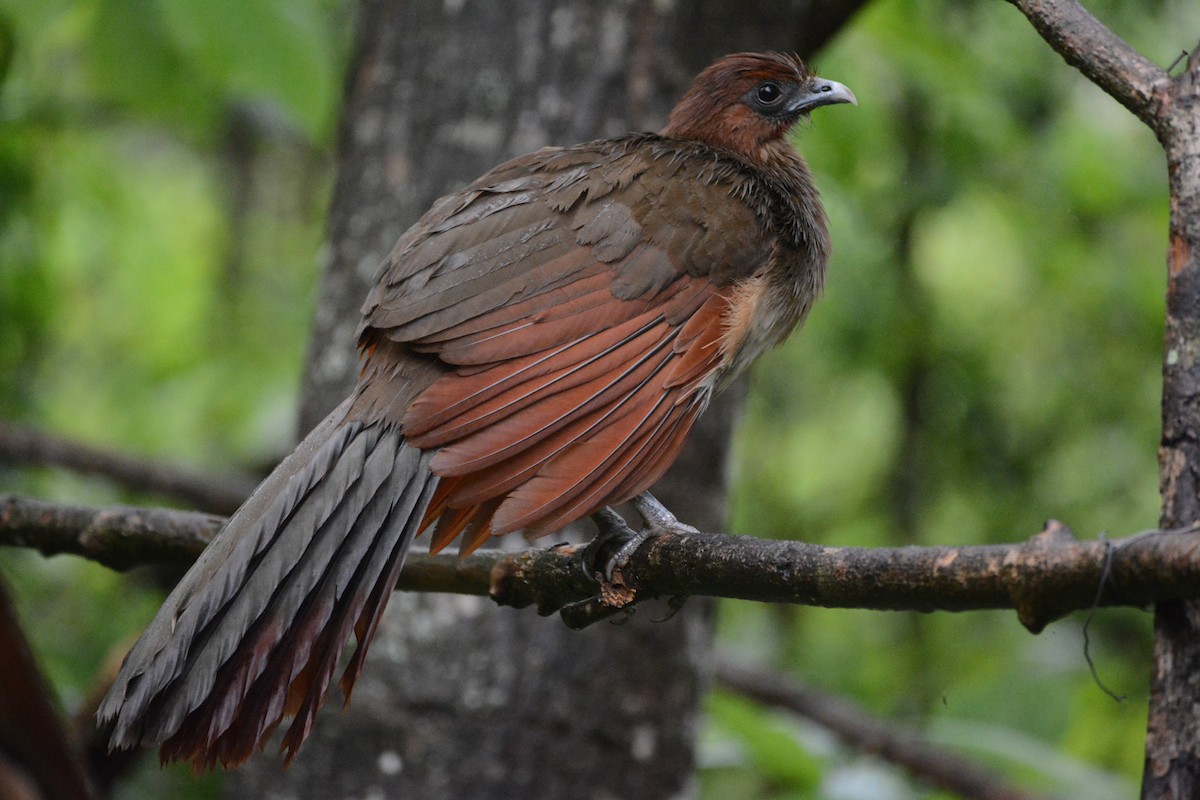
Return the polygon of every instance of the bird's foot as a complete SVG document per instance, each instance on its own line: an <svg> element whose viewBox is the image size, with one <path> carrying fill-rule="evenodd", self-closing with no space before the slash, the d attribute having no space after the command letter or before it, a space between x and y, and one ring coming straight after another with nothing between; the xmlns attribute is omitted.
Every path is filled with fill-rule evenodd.
<svg viewBox="0 0 1200 800"><path fill-rule="evenodd" d="M598 536L583 550L582 563L587 574L600 584L600 601L605 605L618 608L632 604L635 598L635 590L625 583L622 572L635 552L646 542L658 536L675 532L684 533L697 533L696 529L680 522L653 496L646 492L633 498L630 503L645 523L640 531L632 530L621 517L609 508L603 509L592 517L599 530Z"/></svg>
<svg viewBox="0 0 1200 800"><path fill-rule="evenodd" d="M631 604L634 599L634 592L625 585L620 574L620 568L647 538L645 531L635 531L628 526L620 515L607 507L591 516L598 529L598 535L582 550L581 563L586 575L599 584L599 603L610 608L620 608Z"/></svg>

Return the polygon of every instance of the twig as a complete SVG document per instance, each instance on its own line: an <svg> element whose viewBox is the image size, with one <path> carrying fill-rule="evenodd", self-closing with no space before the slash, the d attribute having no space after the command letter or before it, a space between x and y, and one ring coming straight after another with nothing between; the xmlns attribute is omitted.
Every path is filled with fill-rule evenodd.
<svg viewBox="0 0 1200 800"><path fill-rule="evenodd" d="M1173 73L1178 65L1187 60L1189 56L1189 52L1186 50L1181 50L1180 52L1167 68L1165 71L1169 74Z"/></svg>
<svg viewBox="0 0 1200 800"><path fill-rule="evenodd" d="M1162 138L1164 117L1162 106L1171 87L1171 81L1167 73L1127 44L1100 22L1075 0L1008 0L1023 13L1046 42L1070 64L1148 125Z"/></svg>
<svg viewBox="0 0 1200 800"><path fill-rule="evenodd" d="M1035 795L1008 784L1000 777L970 759L932 743L918 733L893 722L879 719L852 702L817 691L784 676L738 663L728 658L717 656L715 677L717 685L766 705L790 711L813 721L832 732L846 745L877 756L902 768L914 777L971 800L1033 800Z"/></svg>
<svg viewBox="0 0 1200 800"><path fill-rule="evenodd" d="M0 422L0 463L67 468L78 472L105 477L133 490L149 492L185 503L193 507L216 513L229 514L236 510L259 482L250 476L228 476L208 474L201 471L141 458L77 442L11 423Z"/></svg>
<svg viewBox="0 0 1200 800"><path fill-rule="evenodd" d="M1077 541L1062 523L1055 522L1023 543L964 547L844 548L712 533L674 533L650 539L632 555L623 571L625 584L637 598L696 595L833 607L889 610L950 611L1014 608L1023 624L1035 633L1069 612L1093 607L1110 545L1108 577L1101 605L1142 606L1163 600L1200 597L1200 540L1192 528L1141 534L1122 540ZM193 559L223 520L197 513L123 507L97 509L58 505L20 497L0 495L0 545L33 547L47 555L69 552L120 569L148 563L183 562ZM491 596L498 604L518 607L534 606L545 615L596 595L596 585L581 571L574 546L513 552L480 551L468 557L411 555L397 588Z"/></svg>

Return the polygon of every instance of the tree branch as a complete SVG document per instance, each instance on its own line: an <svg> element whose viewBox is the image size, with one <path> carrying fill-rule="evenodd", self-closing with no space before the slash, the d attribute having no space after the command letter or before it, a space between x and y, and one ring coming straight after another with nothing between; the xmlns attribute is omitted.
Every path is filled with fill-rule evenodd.
<svg viewBox="0 0 1200 800"><path fill-rule="evenodd" d="M0 545L36 548L44 555L69 554L81 556L116 570L124 570L141 565L156 564L189 565L224 524L224 517L204 513L157 508L114 506L102 509L50 503L11 495L0 495Z"/></svg>
<svg viewBox="0 0 1200 800"><path fill-rule="evenodd" d="M1172 83L1166 72L1124 42L1075 0L1008 0L1023 13L1046 42L1070 64L1143 121L1162 138L1164 116L1163 109Z"/></svg>
<svg viewBox="0 0 1200 800"><path fill-rule="evenodd" d="M1035 796L1005 782L1001 777L966 757L928 741L918 732L876 717L852 702L815 690L783 676L736 662L719 656L716 663L716 685L766 705L783 709L809 719L833 733L847 746L879 757L900 767L914 777L965 798L973 800L1032 800Z"/></svg>
<svg viewBox="0 0 1200 800"><path fill-rule="evenodd" d="M613 583L633 599L697 595L844 608L933 611L1015 608L1022 623L1034 633L1070 612L1098 605L1142 606L1164 600L1200 597L1200 542L1193 528L1171 531L1152 531L1118 540L1078 541L1062 523L1053 522L1024 543L959 547L846 548L709 533L674 533L650 539L637 550ZM21 497L0 495L0 545L32 547L47 555L66 553L84 556L117 570L150 563L186 563L195 557L224 521L211 515L162 509L121 507L98 509L53 504ZM569 624L580 603L596 604L597 586L580 570L577 547L561 546L513 553L486 550L467 557L410 555L397 587L401 589L487 595L501 605L536 607L542 615L562 611Z"/></svg>
<svg viewBox="0 0 1200 800"><path fill-rule="evenodd" d="M186 565L195 559L225 521L221 517L196 512L119 506L100 509L56 504L15 496L0 496L0 545L34 547L46 555L69 554L82 556L118 570L151 563ZM717 665L717 683L759 702L786 708L830 729L848 745L895 763L916 777L969 798L984 800L1017 800L1027 797L969 760L920 739L918 735L873 718L850 703L795 685L771 674L721 661ZM586 602L597 588L580 570L574 548L558 547L515 554L487 550L464 558L411 554L398 583L398 589L493 596L498 602L519 606L537 605L549 614L558 609L566 615L576 601ZM702 533L698 539L734 545L730 552L758 547L759 540ZM637 574L642 560L636 555L626 571Z"/></svg>
<svg viewBox="0 0 1200 800"><path fill-rule="evenodd" d="M0 463L31 466L53 466L108 478L132 490L150 492L216 513L229 514L236 510L257 485L258 480L249 476L219 476L171 464L141 458L81 443L15 424L0 422Z"/></svg>

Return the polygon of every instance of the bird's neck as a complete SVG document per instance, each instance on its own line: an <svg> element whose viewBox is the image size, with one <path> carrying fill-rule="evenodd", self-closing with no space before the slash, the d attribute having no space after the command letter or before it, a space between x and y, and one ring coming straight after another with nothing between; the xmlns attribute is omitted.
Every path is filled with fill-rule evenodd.
<svg viewBox="0 0 1200 800"><path fill-rule="evenodd" d="M756 167L760 175L772 186L784 208L777 209L776 218L784 222L786 229L781 232L792 245L807 256L807 260L823 266L828 256L829 244L826 218L812 174L807 164L797 151L784 139L776 139L762 145L749 161Z"/></svg>
<svg viewBox="0 0 1200 800"><path fill-rule="evenodd" d="M812 178L806 163L795 148L784 138L773 138L760 143L748 152L742 154L743 158L752 163L760 170L767 173L800 180L812 184Z"/></svg>
<svg viewBox="0 0 1200 800"><path fill-rule="evenodd" d="M763 148L759 155L759 173L772 190L772 217L779 226L780 242L765 277L778 290L766 294L776 306L773 310L764 305L763 317L774 322L764 336L764 347L774 347L797 325L803 322L813 302L822 291L831 248L826 216L809 167L799 153L784 140L780 139Z"/></svg>

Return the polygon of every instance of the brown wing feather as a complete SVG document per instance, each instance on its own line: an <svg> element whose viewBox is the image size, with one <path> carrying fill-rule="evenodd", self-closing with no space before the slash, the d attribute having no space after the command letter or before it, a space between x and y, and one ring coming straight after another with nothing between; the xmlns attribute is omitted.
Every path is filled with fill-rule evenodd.
<svg viewBox="0 0 1200 800"><path fill-rule="evenodd" d="M425 443L442 446L431 465L444 479L455 478L435 533L435 545L441 548L472 518L476 504L495 504L491 529L498 533L524 528L532 534L547 532L624 497L612 492L617 486L634 487L632 494L645 489L659 476L664 458L673 458L679 447L658 447L660 436L680 441L707 400L707 393L697 394L697 386L717 365L726 297L712 293L684 326L671 326L659 318L651 328L629 338L600 357L593 355L588 341L556 351L553 361L563 367L466 410L461 417L425 434ZM501 363L489 370L502 382L507 364ZM453 375L441 379L448 387L462 380ZM577 350L587 354L583 359L572 358ZM566 388L551 389L557 381Z"/></svg>
<svg viewBox="0 0 1200 800"><path fill-rule="evenodd" d="M597 435L604 424L632 411L631 404L622 404L614 409L613 404L624 398L662 366L666 353L660 348L648 354L634 353L619 362L627 368L613 372L609 365L598 364L603 368L590 385L590 396L596 401L586 406L571 407L557 419L550 417L560 426L552 434L487 468L473 471L459 476L449 496L452 505L473 504L506 493L534 475L541 466L573 443ZM619 351L615 355L619 357L625 355Z"/></svg>
<svg viewBox="0 0 1200 800"><path fill-rule="evenodd" d="M662 395L655 396L655 383L649 383L648 390L629 397L610 411L604 425L593 437L575 441L547 462L536 475L511 492L501 505L494 520L495 527L500 530L526 528L536 533L556 518L552 514L583 495L587 495L595 484L603 484L610 471L629 467L636 457L638 446L646 437L651 437L662 425L673 405ZM626 414L615 414L616 408L629 408Z"/></svg>
<svg viewBox="0 0 1200 800"><path fill-rule="evenodd" d="M429 387L411 403L404 416L403 423L411 441L418 446L429 447L459 438L477 429L492 416L514 414L539 399L574 387L602 372L613 370L638 354L631 346L631 340L665 317L687 316L706 300L705 288L685 285L695 281L680 281L676 290L658 309L647 305L641 313L606 327L599 325L587 334L532 354L464 374L461 370ZM629 314L635 310L630 302L617 303L609 296L607 301L609 318L615 310ZM530 332L540 339L543 328Z"/></svg>
<svg viewBox="0 0 1200 800"><path fill-rule="evenodd" d="M628 498L646 490L658 480L673 461L683 443L687 433L704 407L700 404L672 408L665 418L651 429L643 431L625 447L622 459L609 459L606 469L600 474L593 474L588 484L575 492L569 502L558 504L553 513L545 513L529 528L529 535L536 537L554 531L573 520L595 512L609 504L612 497Z"/></svg>
<svg viewBox="0 0 1200 800"><path fill-rule="evenodd" d="M662 367L635 390L614 403L609 418L589 436L581 436L546 462L536 475L510 494L500 507L493 525L498 530L524 528L533 536L552 531L574 519L598 510L615 498L624 499L651 486L674 457L687 431L707 402L707 393L698 395L692 391L717 365L723 312L727 304L725 297L715 293L675 336L671 356L662 359ZM621 494L617 487L634 487L628 494Z"/></svg>
<svg viewBox="0 0 1200 800"><path fill-rule="evenodd" d="M692 315L679 331L674 341L674 350L678 358L674 360L669 369L663 387L668 390L679 390L686 396L717 369L723 355L721 345L727 327L726 322L730 306L729 297L723 294L714 294Z"/></svg>
<svg viewBox="0 0 1200 800"><path fill-rule="evenodd" d="M486 336L492 331L512 323L529 324L535 321L544 322L560 318L603 303L611 297L611 276L607 270L597 269L591 274L579 277L568 286L553 288L542 294L496 308L485 314L481 314L460 323L422 337L421 344L446 344L453 340L471 341L471 336Z"/></svg>
<svg viewBox="0 0 1200 800"><path fill-rule="evenodd" d="M504 415L482 429L462 438L444 444L432 462L434 470L440 475L464 475L492 465L518 454L594 411L606 409L623 402L663 365L670 354L668 346L670 329L660 323L631 341L630 360L609 373L561 392L539 392L530 396L533 402L526 413ZM565 361L568 370L575 365ZM588 431L575 431L576 436ZM561 357L571 354L569 349Z"/></svg>
<svg viewBox="0 0 1200 800"><path fill-rule="evenodd" d="M466 529L475 515L477 510L474 506L463 506L461 507L446 508L438 517L430 542L430 552L436 554L446 547Z"/></svg>
<svg viewBox="0 0 1200 800"><path fill-rule="evenodd" d="M553 371L518 384L502 394L479 401L474 407L461 402L458 416L435 428L423 427L418 446L439 445L464 439L480 428L509 419L525 420L526 426L537 423L552 424L555 416L545 416L545 408L539 409L542 415L517 415L519 411L533 404L554 404L568 409L580 409L587 400L608 389L644 358L644 350L649 347L661 348L667 327L650 312L613 331L583 339L555 353L551 364ZM499 382L507 382L508 364L498 364L479 376L469 376L468 380L493 377ZM439 393L452 395L459 380L456 375L441 379L447 384ZM459 456L446 454L439 463L442 468L462 460ZM436 385L428 391L439 389Z"/></svg>

